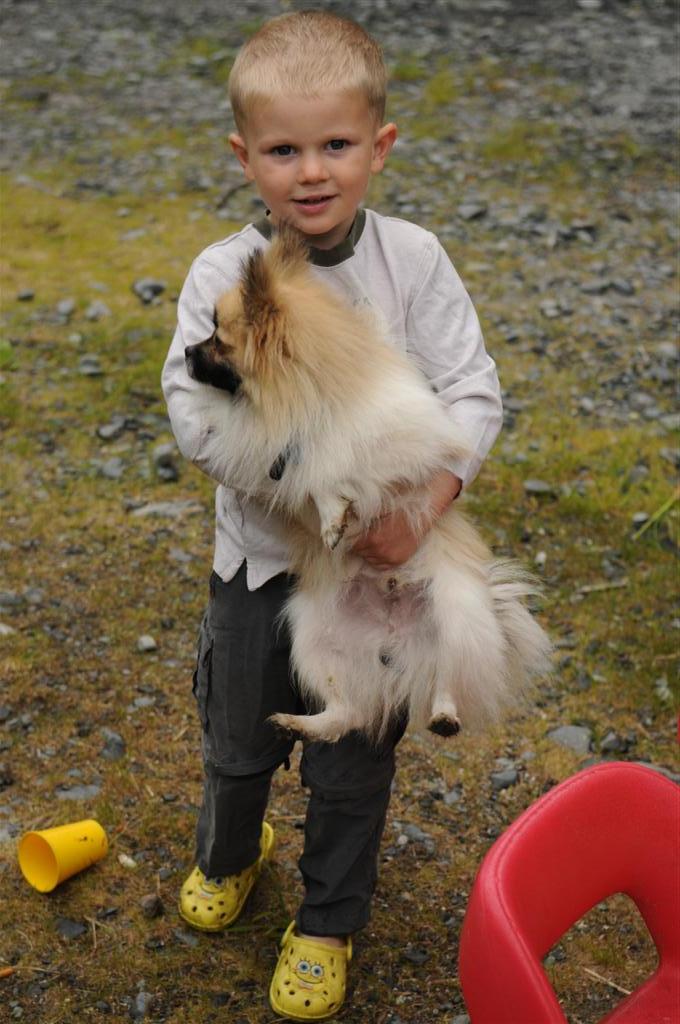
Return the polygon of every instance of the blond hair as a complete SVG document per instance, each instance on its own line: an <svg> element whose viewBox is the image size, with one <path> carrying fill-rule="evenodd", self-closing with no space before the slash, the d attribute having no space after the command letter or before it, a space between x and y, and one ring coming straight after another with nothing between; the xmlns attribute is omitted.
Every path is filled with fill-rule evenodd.
<svg viewBox="0 0 680 1024"><path fill-rule="evenodd" d="M277 17L269 21L243 45L236 58L229 79L229 94L235 121L239 132L245 128L249 111L257 104L287 92L313 97L328 91L359 92L364 95L378 123L384 116L387 74L380 46L366 31L353 21L323 11L303 11Z"/></svg>

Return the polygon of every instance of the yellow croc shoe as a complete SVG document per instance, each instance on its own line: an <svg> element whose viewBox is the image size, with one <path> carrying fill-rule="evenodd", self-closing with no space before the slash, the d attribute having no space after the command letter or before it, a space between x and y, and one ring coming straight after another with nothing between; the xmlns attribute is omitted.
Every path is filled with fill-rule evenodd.
<svg viewBox="0 0 680 1024"><path fill-rule="evenodd" d="M254 863L237 874L228 876L207 879L197 865L181 887L179 902L179 914L193 928L206 931L218 931L227 927L237 919L261 871L264 862L271 857L274 844L274 831L268 823L263 822L260 844L261 854Z"/></svg>
<svg viewBox="0 0 680 1024"><path fill-rule="evenodd" d="M337 948L326 945L313 939L303 938L296 934L295 922L291 922L281 941L282 950L270 986L270 1003L274 1011L284 1018L302 1022L324 1020L333 1016L339 1011L345 999L347 966L352 956L352 939L347 938L345 948Z"/></svg>

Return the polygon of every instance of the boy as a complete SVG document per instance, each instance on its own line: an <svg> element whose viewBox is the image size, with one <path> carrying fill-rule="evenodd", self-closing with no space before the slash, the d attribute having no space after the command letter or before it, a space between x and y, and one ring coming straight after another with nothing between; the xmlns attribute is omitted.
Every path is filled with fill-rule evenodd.
<svg viewBox="0 0 680 1024"><path fill-rule="evenodd" d="M163 372L163 386L173 427L182 452L210 475L196 399L200 385L188 378L183 349L212 334L215 299L237 283L243 256L267 245L278 223L289 221L306 235L315 272L350 301L378 319L391 342L412 353L469 443L471 459L439 474L431 483L433 521L474 477L501 427L501 405L494 363L486 353L473 306L441 246L431 234L411 224L359 208L372 174L380 172L396 138L396 125L383 122L387 75L379 47L358 25L327 13L301 12L270 20L240 51L230 76L230 94L237 130L230 137L231 147L268 208L267 217L205 250L193 264L179 300L177 329ZM220 481L216 497L216 544L208 610L201 626L194 688L203 729L204 793L197 829L197 864L180 891L180 914L196 929L221 930L236 919L273 845L273 830L263 820L272 774L288 757L294 744L267 722L271 713L303 710L288 669L289 640L276 631L276 619L289 589L287 553L279 521ZM292 1020L322 1020L334 1015L343 1003L352 933L367 924L394 767L394 749L406 725L398 720L377 749L355 732L335 744L309 743L302 752L302 781L311 790L300 866L305 888L304 901L282 939L283 949L269 990L275 1012ZM400 515L384 515L354 548L372 566L385 570L407 561L423 538Z"/></svg>

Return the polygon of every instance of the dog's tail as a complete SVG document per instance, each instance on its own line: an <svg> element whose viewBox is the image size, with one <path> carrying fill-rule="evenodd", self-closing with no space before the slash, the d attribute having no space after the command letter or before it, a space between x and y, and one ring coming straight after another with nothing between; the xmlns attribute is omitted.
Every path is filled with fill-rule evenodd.
<svg viewBox="0 0 680 1024"><path fill-rule="evenodd" d="M530 681L550 673L552 646L549 637L528 609L525 602L541 595L542 589L539 581L514 561L498 559L488 566L488 577L496 614L508 646L510 676L515 686L525 687Z"/></svg>

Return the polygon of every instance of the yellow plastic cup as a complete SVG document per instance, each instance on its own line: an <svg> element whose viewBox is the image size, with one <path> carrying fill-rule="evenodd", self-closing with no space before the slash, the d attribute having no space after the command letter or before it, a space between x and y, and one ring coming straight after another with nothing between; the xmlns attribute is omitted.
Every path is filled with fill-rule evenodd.
<svg viewBox="0 0 680 1024"><path fill-rule="evenodd" d="M28 832L21 839L18 848L18 857L21 870L28 883L40 892L50 892L66 879L87 868L104 857L108 850L107 836L101 825L92 818L39 831Z"/></svg>

